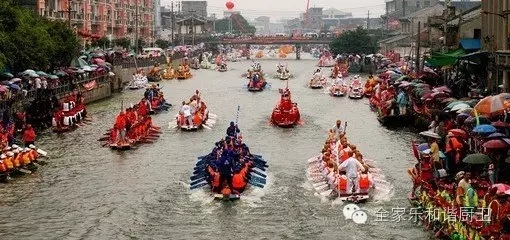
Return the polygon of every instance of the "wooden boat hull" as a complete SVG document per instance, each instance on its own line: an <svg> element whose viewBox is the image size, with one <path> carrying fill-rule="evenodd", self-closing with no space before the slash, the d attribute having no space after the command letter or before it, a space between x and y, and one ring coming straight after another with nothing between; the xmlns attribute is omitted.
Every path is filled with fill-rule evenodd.
<svg viewBox="0 0 510 240"><path fill-rule="evenodd" d="M293 112L283 112L276 110L274 110L271 117L271 122L277 126L279 127L286 128L294 127L300 120L300 115L299 110L297 110Z"/></svg>
<svg viewBox="0 0 510 240"><path fill-rule="evenodd" d="M382 116L384 117L378 116L377 118L381 125L388 127L404 127L409 125L412 124L412 117L408 115L390 115L386 116Z"/></svg>

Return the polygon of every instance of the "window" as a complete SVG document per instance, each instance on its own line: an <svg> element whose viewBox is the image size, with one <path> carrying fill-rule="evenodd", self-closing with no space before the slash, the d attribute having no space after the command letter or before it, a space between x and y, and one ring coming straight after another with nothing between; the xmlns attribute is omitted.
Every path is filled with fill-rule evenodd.
<svg viewBox="0 0 510 240"><path fill-rule="evenodd" d="M481 39L481 29L474 29L473 32L473 38L477 39Z"/></svg>
<svg viewBox="0 0 510 240"><path fill-rule="evenodd" d="M430 0L425 0L424 3L424 7L430 7Z"/></svg>
<svg viewBox="0 0 510 240"><path fill-rule="evenodd" d="M420 0L416 1L416 6L417 8L421 8L421 2L419 1Z"/></svg>

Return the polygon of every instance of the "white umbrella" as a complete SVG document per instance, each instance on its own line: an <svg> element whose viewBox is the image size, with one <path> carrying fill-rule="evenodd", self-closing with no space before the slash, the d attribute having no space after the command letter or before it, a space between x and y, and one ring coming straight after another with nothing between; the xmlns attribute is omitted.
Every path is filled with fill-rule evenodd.
<svg viewBox="0 0 510 240"><path fill-rule="evenodd" d="M439 139L441 138L437 133L429 131L426 131L418 133L423 136L435 138Z"/></svg>
<svg viewBox="0 0 510 240"><path fill-rule="evenodd" d="M459 104L458 104L452 107L450 111L454 112L465 109L470 108L471 108L471 106L467 104L463 103Z"/></svg>

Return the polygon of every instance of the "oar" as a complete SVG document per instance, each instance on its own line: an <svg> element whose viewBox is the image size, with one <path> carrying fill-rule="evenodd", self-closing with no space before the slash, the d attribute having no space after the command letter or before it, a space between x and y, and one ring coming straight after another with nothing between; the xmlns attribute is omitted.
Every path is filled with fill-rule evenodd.
<svg viewBox="0 0 510 240"><path fill-rule="evenodd" d="M190 190L194 190L194 189L202 187L208 185L208 183L209 182L205 181L201 183L193 186L190 186Z"/></svg>
<svg viewBox="0 0 510 240"><path fill-rule="evenodd" d="M19 169L15 169L23 173L27 174L31 174L32 172L32 171L22 168L17 168Z"/></svg>
<svg viewBox="0 0 510 240"><path fill-rule="evenodd" d="M109 140L109 137L103 137L97 140L98 141L105 141Z"/></svg>
<svg viewBox="0 0 510 240"><path fill-rule="evenodd" d="M267 175L256 170L256 169L253 168L249 171L265 178L267 177Z"/></svg>
<svg viewBox="0 0 510 240"><path fill-rule="evenodd" d="M251 180L254 180L260 183L266 184L266 181L268 181L264 178L253 175L250 175Z"/></svg>
<svg viewBox="0 0 510 240"><path fill-rule="evenodd" d="M207 179L206 178L204 175L204 177L197 179L191 182L190 185L193 186Z"/></svg>
<svg viewBox="0 0 510 240"><path fill-rule="evenodd" d="M263 188L264 186L265 185L249 180L251 181L248 181L251 185L256 187Z"/></svg>

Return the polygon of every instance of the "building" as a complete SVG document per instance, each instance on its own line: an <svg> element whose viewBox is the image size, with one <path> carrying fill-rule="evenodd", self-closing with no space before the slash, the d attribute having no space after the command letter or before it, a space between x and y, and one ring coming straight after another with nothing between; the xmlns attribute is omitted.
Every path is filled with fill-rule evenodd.
<svg viewBox="0 0 510 240"><path fill-rule="evenodd" d="M70 3L70 14L72 26L80 32L88 35L92 35L100 37L107 37L112 39L125 38L129 38L134 39L138 28L139 37L152 42L154 23L153 19L154 13L154 6L152 0L110 0L92 1L46 0L38 0L36 6L37 13L50 19L61 20L67 21L69 17L69 1Z"/></svg>
<svg viewBox="0 0 510 240"><path fill-rule="evenodd" d="M301 31L302 29L302 19L298 18L293 18L295 19L288 20L285 22L283 27L286 34L294 34Z"/></svg>
<svg viewBox="0 0 510 240"><path fill-rule="evenodd" d="M315 8L309 8L307 12L302 14L303 27L305 32L318 32L324 28L324 23L323 19L324 15L323 12L323 8L319 8L313 7Z"/></svg>
<svg viewBox="0 0 510 240"><path fill-rule="evenodd" d="M160 0L154 0L154 30L154 36L161 37L162 27L162 18L161 11L162 9L160 5Z"/></svg>
<svg viewBox="0 0 510 240"><path fill-rule="evenodd" d="M269 34L271 33L270 28L270 18L266 16L261 16L256 18L255 18L253 22L250 24L252 25L257 29L256 32L258 34Z"/></svg>
<svg viewBox="0 0 510 240"><path fill-rule="evenodd" d="M184 13L193 13L199 16L204 18L208 16L207 11L207 1L182 1L181 4L182 4L181 11Z"/></svg>
<svg viewBox="0 0 510 240"><path fill-rule="evenodd" d="M508 73L510 69L510 54L508 36L509 32L508 28L509 26L510 0L497 0L495 1L482 1L482 26L481 30L482 44L482 49L493 54L494 58L494 62L491 63L492 67L490 68L491 74L489 74L488 85L489 89L496 90L498 85L503 85L503 90L506 92L510 92L510 83Z"/></svg>
<svg viewBox="0 0 510 240"><path fill-rule="evenodd" d="M324 24L324 30L332 30L340 26L340 20L343 19L350 18L352 17L352 13L343 12L339 10L332 8L330 8L323 11L323 15L322 20Z"/></svg>

